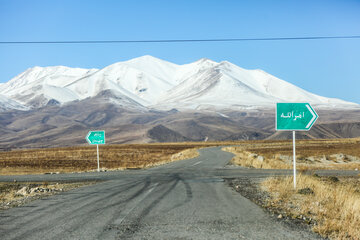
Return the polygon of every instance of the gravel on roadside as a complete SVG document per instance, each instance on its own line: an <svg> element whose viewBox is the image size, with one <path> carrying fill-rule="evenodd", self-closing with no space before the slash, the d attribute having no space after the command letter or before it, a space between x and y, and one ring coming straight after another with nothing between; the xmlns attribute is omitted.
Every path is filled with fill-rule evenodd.
<svg viewBox="0 0 360 240"><path fill-rule="evenodd" d="M84 186L93 184L96 182L68 182L64 183L58 182L50 183L44 182L40 183L32 182L8 182L0 183L0 211L15 207L21 206L32 201L63 192L68 191L72 189Z"/></svg>
<svg viewBox="0 0 360 240"><path fill-rule="evenodd" d="M250 178L242 177L244 178L239 178L225 179L225 180L229 186L239 193L244 197L250 200L256 204L261 207L269 214L274 218L274 220L282 222L292 228L295 229L303 230L312 232L311 228L315 222L310 223L303 219L295 218L288 213L282 209L272 207L268 202L271 201L271 197L269 193L261 189L260 184L265 178ZM319 234L317 239L324 239Z"/></svg>

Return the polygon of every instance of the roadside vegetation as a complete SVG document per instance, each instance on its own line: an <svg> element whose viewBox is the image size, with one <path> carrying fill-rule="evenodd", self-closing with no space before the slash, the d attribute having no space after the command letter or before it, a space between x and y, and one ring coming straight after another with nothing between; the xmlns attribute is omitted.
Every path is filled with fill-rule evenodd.
<svg viewBox="0 0 360 240"><path fill-rule="evenodd" d="M293 177L277 177L269 178L261 183L261 189L269 196L261 206L279 213L278 218L287 218L300 220L311 225L314 232L318 233L324 237L332 239L360 239L360 176L354 177L321 177L316 174L310 175L299 175L297 177L297 190L293 189ZM360 170L360 138L352 139L314 140L297 140L296 145L296 153L297 169L302 172L326 169L335 170ZM292 169L293 159L292 141L254 142L235 147L224 147L223 150L234 153L233 164L251 168L276 169Z"/></svg>
<svg viewBox="0 0 360 240"><path fill-rule="evenodd" d="M247 167L263 168L292 169L292 148L291 141L287 140L279 140L275 141L199 142L171 143L138 144L118 145L99 145L100 159L100 168L104 170L115 170L145 168L179 160L191 158L198 156L197 149L205 147L229 145L238 147L225 147L222 149L236 154L231 163ZM33 149L0 151L0 174L5 175L78 172L89 171L93 171L97 169L96 146L78 146L76 147ZM299 170L324 169L360 169L360 139L347 139L343 140L303 140L297 141L297 165Z"/></svg>
<svg viewBox="0 0 360 240"><path fill-rule="evenodd" d="M343 170L353 170L360 169L360 138L355 139L345 139L323 140L300 140L296 142L296 155L297 169L302 170L332 169ZM224 147L223 150L233 153L235 156L232 160L232 164L253 168L276 169L292 169L292 141L288 140L286 141L258 142L254 142L236 147Z"/></svg>
<svg viewBox="0 0 360 240"><path fill-rule="evenodd" d="M305 175L298 175L297 180L297 191L293 189L293 177L280 177L270 178L262 182L262 187L265 191L269 192L271 197L267 201L264 207L278 210L281 218L286 216L295 219L300 219L312 225L313 231L318 233L324 237L332 239L360 239L360 177L320 177L316 175L309 176Z"/></svg>
<svg viewBox="0 0 360 240"><path fill-rule="evenodd" d="M58 173L72 172L93 171L97 169L97 159L96 146L82 146L78 147L58 148L17 150L0 152L0 175L23 174ZM100 168L103 170L116 170L144 168L179 160L196 157L198 155L197 148L209 146L208 145L189 143L173 144L170 143L166 144L144 144L122 145L99 145Z"/></svg>

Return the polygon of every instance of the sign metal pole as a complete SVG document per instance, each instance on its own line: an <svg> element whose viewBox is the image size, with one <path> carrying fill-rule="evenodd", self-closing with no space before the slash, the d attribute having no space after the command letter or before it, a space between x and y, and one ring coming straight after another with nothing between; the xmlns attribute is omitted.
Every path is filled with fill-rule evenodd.
<svg viewBox="0 0 360 240"><path fill-rule="evenodd" d="M276 115L275 113L276 121L276 131L293 131L293 163L294 185L294 189L296 189L296 156L295 133L297 131L309 131L317 119L318 115L309 103L276 103Z"/></svg>
<svg viewBox="0 0 360 240"><path fill-rule="evenodd" d="M99 155L99 144L105 144L105 131L101 130L102 131L89 131L86 137L87 142L92 145L97 145L97 171L100 172Z"/></svg>
<svg viewBox="0 0 360 240"><path fill-rule="evenodd" d="M98 167L97 171L100 172L99 159L99 146L97 143L97 163Z"/></svg>
<svg viewBox="0 0 360 240"><path fill-rule="evenodd" d="M296 189L296 153L295 138L295 131L293 131L293 164L294 180L294 189Z"/></svg>

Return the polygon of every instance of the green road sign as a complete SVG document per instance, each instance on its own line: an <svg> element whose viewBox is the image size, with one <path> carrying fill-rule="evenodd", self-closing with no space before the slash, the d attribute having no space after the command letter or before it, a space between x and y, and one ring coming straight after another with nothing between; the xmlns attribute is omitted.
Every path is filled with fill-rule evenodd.
<svg viewBox="0 0 360 240"><path fill-rule="evenodd" d="M277 103L276 110L276 130L284 130L301 131L305 131L309 130L315 122L317 120L318 116L314 109L310 105L309 103Z"/></svg>
<svg viewBox="0 0 360 240"><path fill-rule="evenodd" d="M86 137L86 141L87 140L89 144L105 144L105 131L89 131L89 132Z"/></svg>

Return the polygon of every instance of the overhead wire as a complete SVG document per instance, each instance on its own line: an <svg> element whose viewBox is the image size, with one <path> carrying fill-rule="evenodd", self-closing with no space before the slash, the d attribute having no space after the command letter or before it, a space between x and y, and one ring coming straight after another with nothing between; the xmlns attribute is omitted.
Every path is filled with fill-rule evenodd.
<svg viewBox="0 0 360 240"><path fill-rule="evenodd" d="M349 36L321 36L287 37L279 37L257 38L219 38L197 39L166 39L144 40L68 40L46 41L0 41L0 44L105 44L128 43L175 43L198 42L229 42L252 41L281 41L304 40L315 40L338 39L360 39L360 35L351 35Z"/></svg>

